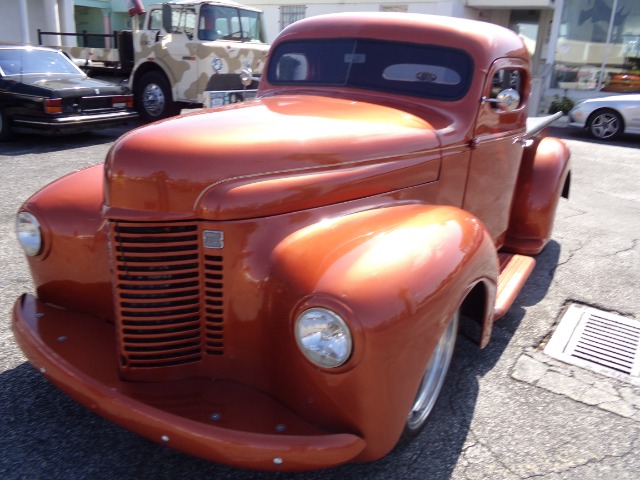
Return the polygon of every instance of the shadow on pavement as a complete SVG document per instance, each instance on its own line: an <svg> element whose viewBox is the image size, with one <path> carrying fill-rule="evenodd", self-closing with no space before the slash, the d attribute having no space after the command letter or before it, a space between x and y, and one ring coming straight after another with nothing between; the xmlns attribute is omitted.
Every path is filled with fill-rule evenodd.
<svg viewBox="0 0 640 480"><path fill-rule="evenodd" d="M122 126L98 130L77 134L73 134L56 136L52 136L29 134L16 134L11 141L0 143L0 156L17 156L34 153L35 148L41 153L68 150L88 146L114 142L118 138L125 133L142 125L140 121L132 121Z"/></svg>

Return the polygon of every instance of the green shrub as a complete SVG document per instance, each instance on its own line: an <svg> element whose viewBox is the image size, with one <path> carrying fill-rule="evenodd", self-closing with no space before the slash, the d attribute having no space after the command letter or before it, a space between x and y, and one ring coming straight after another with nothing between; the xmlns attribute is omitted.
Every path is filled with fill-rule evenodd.
<svg viewBox="0 0 640 480"><path fill-rule="evenodd" d="M561 112L566 115L574 107L574 103L571 99L564 95L561 99L558 95L554 95L554 98L550 105L548 113L551 114L562 111Z"/></svg>

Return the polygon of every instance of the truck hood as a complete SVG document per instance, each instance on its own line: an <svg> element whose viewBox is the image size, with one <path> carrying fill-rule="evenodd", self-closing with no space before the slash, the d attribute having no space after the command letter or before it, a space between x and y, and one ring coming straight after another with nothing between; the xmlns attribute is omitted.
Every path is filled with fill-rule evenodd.
<svg viewBox="0 0 640 480"><path fill-rule="evenodd" d="M440 166L439 140L433 127L422 119L402 111L368 103L314 96L288 95L272 97L169 119L132 131L114 144L106 159L105 214L111 218L139 220L194 218L225 220L257 217L310 208L383 193L437 180Z"/></svg>

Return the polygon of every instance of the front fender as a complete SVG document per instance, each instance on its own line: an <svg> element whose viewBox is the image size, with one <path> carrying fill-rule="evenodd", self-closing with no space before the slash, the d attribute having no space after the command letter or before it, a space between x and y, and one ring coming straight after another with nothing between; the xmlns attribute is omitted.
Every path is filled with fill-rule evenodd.
<svg viewBox="0 0 640 480"><path fill-rule="evenodd" d="M113 318L107 233L105 221L102 215L104 172L102 164L68 174L46 186L26 201L19 210L33 213L40 223L43 239L43 250L39 255L27 258L38 296L42 301L71 310L96 316L100 318Z"/></svg>
<svg viewBox="0 0 640 480"><path fill-rule="evenodd" d="M437 342L469 290L479 282L486 283L490 298L489 305L493 304L497 274L496 250L490 237L481 223L467 212L451 207L410 204L360 212L311 225L285 238L275 249L273 274L282 285L283 291L293 291L303 299L290 320L292 333L296 316L307 308L319 306L332 309L342 316L350 326L354 340L353 356L346 364L334 370L321 369L305 360L287 366L301 385L297 405L306 405L305 417L336 421L335 410L342 409L340 422L363 434L368 446L358 460L370 460L381 457L393 448L403 429L422 374Z"/></svg>
<svg viewBox="0 0 640 480"><path fill-rule="evenodd" d="M513 202L509 225L504 246L507 250L522 254L531 255L538 254L547 244L551 236L557 206L560 196L568 197L570 173L570 152L564 143L559 139L548 137L525 149Z"/></svg>

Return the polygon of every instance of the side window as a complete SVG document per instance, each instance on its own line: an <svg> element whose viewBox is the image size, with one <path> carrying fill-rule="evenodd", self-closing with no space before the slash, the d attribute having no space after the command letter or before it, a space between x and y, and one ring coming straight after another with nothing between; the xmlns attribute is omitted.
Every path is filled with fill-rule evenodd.
<svg viewBox="0 0 640 480"><path fill-rule="evenodd" d="M195 31L196 23L196 15L195 10L186 8L178 9L177 8L172 10L172 17L173 33L184 33L190 39L192 39Z"/></svg>
<svg viewBox="0 0 640 480"><path fill-rule="evenodd" d="M149 27L147 27L151 30L160 30L162 27L162 10L160 9L153 9L149 14Z"/></svg>
<svg viewBox="0 0 640 480"><path fill-rule="evenodd" d="M523 90L524 78L521 70L516 68L504 68L497 71L492 78L490 98L497 98L499 93L506 90L511 89L515 90L522 100L523 96ZM492 103L493 108L498 108L498 104Z"/></svg>

